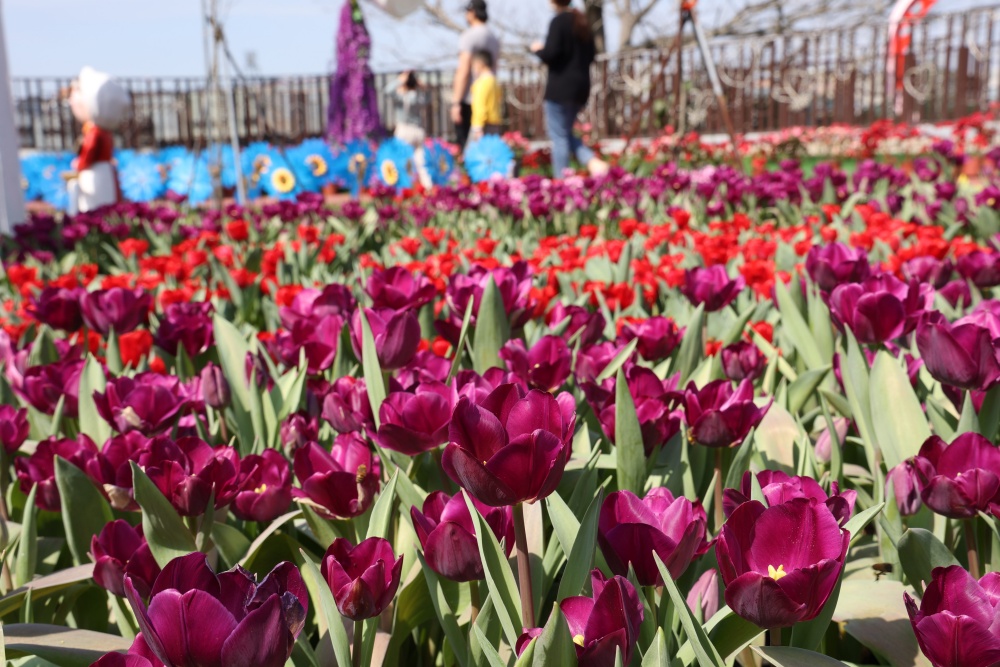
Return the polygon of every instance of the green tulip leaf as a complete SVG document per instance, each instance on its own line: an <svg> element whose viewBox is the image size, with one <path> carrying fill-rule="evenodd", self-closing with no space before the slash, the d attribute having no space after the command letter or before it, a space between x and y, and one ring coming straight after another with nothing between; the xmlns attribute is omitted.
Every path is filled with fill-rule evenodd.
<svg viewBox="0 0 1000 667"><path fill-rule="evenodd" d="M24 514L13 574L14 584L22 587L33 579L37 564L37 516L38 510L35 504L38 485L34 484L29 493L25 505Z"/></svg>
<svg viewBox="0 0 1000 667"><path fill-rule="evenodd" d="M683 387L697 367L704 354L703 331L703 324L705 315L704 304L698 306L688 321L686 331L678 351L676 361L676 369L680 376L679 386Z"/></svg>
<svg viewBox="0 0 1000 667"><path fill-rule="evenodd" d="M510 328L502 297L493 277L489 277L484 288L476 320L473 353L473 368L477 373L482 374L494 367L502 367L498 353L510 337Z"/></svg>
<svg viewBox="0 0 1000 667"><path fill-rule="evenodd" d="M135 462L131 462L135 500L142 509L142 518L143 532L154 558L162 569L174 558L180 557L196 551L196 547L194 538L174 508L158 488Z"/></svg>
<svg viewBox="0 0 1000 667"><path fill-rule="evenodd" d="M552 665L572 667L577 664L576 646L565 618L557 604L552 610L550 617L536 643L533 660L532 667L548 667Z"/></svg>
<svg viewBox="0 0 1000 667"><path fill-rule="evenodd" d="M493 532L469 497L465 492L465 499L475 527L478 546L485 573L486 582L506 639L510 646L514 647L523 627L520 610L520 597L516 582L507 558Z"/></svg>
<svg viewBox="0 0 1000 667"><path fill-rule="evenodd" d="M823 368L825 362L814 337L802 314L796 305L784 282L776 279L774 289L777 303L781 316L784 331L808 368L812 370L818 370Z"/></svg>
<svg viewBox="0 0 1000 667"><path fill-rule="evenodd" d="M588 579L592 568L597 537L598 521L603 501L603 492L599 492L592 501L583 518L568 555L568 562L558 589L557 599L561 600L571 596L580 595Z"/></svg>
<svg viewBox="0 0 1000 667"><path fill-rule="evenodd" d="M380 363L378 359L376 346L372 332L363 308L359 308L359 313L361 329L362 365L366 388L373 414L376 428L380 427L380 407L386 396L387 390Z"/></svg>
<svg viewBox="0 0 1000 667"><path fill-rule="evenodd" d="M911 528L904 531L897 544L897 551L902 568L909 582L921 594L924 586L932 580L932 570L938 567L946 567L959 564L951 550L929 531L918 528Z"/></svg>
<svg viewBox="0 0 1000 667"><path fill-rule="evenodd" d="M422 554L417 553L417 557L421 565L436 615L460 665L464 664L467 651L466 635L459 627L456 613L452 608L438 576L428 565ZM493 647L488 641L481 641L481 646L484 653L487 651L486 646Z"/></svg>
<svg viewBox="0 0 1000 667"><path fill-rule="evenodd" d="M617 373L634 353L638 343L639 338L635 338L623 347L601 372L596 378L596 382L599 384L616 375Z"/></svg>
<svg viewBox="0 0 1000 667"><path fill-rule="evenodd" d="M55 625L33 624L8 624L3 627L6 654L9 659L24 656L35 656L65 667L88 667L106 653L113 651L126 651L132 643L122 637L98 632Z"/></svg>
<svg viewBox="0 0 1000 667"><path fill-rule="evenodd" d="M91 438L99 447L110 438L112 433L111 427L98 413L93 393L98 392L103 393L106 388L105 376L101 366L92 355L88 356L80 375L78 399L78 411L80 431Z"/></svg>
<svg viewBox="0 0 1000 667"><path fill-rule="evenodd" d="M667 653L666 641L663 628L658 628L655 639L641 659L641 667L669 667L670 663L670 659Z"/></svg>
<svg viewBox="0 0 1000 667"><path fill-rule="evenodd" d="M334 653L338 665L351 665L351 654L350 641L329 585L323 577L319 568L305 552L300 550L303 561L301 571L303 578L311 597L321 628L326 630L330 637Z"/></svg>
<svg viewBox="0 0 1000 667"><path fill-rule="evenodd" d="M619 369L617 373L615 396L615 448L617 456L617 480L619 490L628 490L641 497L646 479L646 459L640 424L633 399L623 370Z"/></svg>
<svg viewBox="0 0 1000 667"><path fill-rule="evenodd" d="M775 667L848 667L845 663L821 654L799 648L774 646L776 647L753 647L754 651Z"/></svg>
<svg viewBox="0 0 1000 667"><path fill-rule="evenodd" d="M64 531L75 563L79 565L89 562L88 556L92 537L99 534L106 524L113 520L112 512L108 503L89 477L75 465L60 457L55 458L55 476L60 495Z"/></svg>
<svg viewBox="0 0 1000 667"><path fill-rule="evenodd" d="M890 469L907 459L918 454L921 446L931 435L926 416L907 376L897 360L884 350L877 354L871 373L871 414L878 417L873 420L874 431L886 465Z"/></svg>
<svg viewBox="0 0 1000 667"><path fill-rule="evenodd" d="M725 663L716 648L710 640L704 628L687 605L685 598L678 589L669 572L658 555L654 553L654 557L664 582L664 587L675 607L679 616L682 627L694 651L699 667L725 667Z"/></svg>

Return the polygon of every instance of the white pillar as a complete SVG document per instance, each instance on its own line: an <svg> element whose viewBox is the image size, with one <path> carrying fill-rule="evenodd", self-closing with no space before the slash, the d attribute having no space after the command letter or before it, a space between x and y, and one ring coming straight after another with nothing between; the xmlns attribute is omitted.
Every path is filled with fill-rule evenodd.
<svg viewBox="0 0 1000 667"><path fill-rule="evenodd" d="M21 186L21 175L18 148L18 139L14 119L14 104L11 86L2 14L2 0L0 0L0 233L9 234L13 226L24 221L26 216L23 194Z"/></svg>

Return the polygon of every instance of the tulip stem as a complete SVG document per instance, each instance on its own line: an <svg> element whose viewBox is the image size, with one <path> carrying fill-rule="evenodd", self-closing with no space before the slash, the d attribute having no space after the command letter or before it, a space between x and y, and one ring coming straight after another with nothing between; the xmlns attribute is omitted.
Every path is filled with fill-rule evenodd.
<svg viewBox="0 0 1000 667"><path fill-rule="evenodd" d="M512 508L519 581L519 588L522 611L522 622L524 627L534 627L534 610L530 558L528 550L525 524L522 503L517 503Z"/></svg>
<svg viewBox="0 0 1000 667"><path fill-rule="evenodd" d="M725 517L723 509L723 448L716 448L715 472L714 502L714 512L716 533L720 532L725 521Z"/></svg>
<svg viewBox="0 0 1000 667"><path fill-rule="evenodd" d="M772 647L780 647L782 644L782 629L779 627L775 628L772 628L769 633L769 638L768 645Z"/></svg>
<svg viewBox="0 0 1000 667"><path fill-rule="evenodd" d="M980 577L980 567L979 562L977 540L975 518L965 521L965 538L967 550L969 572L973 578L978 580Z"/></svg>
<svg viewBox="0 0 1000 667"><path fill-rule="evenodd" d="M479 581L475 580L469 582L470 588L470 631L472 624L475 624L479 614L481 606L481 599L479 587Z"/></svg>
<svg viewBox="0 0 1000 667"><path fill-rule="evenodd" d="M647 586L645 589L645 593L655 626L659 627L659 621L656 600L656 590L655 586Z"/></svg>
<svg viewBox="0 0 1000 667"><path fill-rule="evenodd" d="M361 667L363 646L364 625L364 621L356 620L354 623L354 635L352 657L352 663L353 667Z"/></svg>

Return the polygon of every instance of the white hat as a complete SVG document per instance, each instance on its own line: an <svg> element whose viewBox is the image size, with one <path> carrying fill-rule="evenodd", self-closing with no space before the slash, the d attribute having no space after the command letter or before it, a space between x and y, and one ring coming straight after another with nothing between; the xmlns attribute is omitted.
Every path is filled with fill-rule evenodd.
<svg viewBox="0 0 1000 667"><path fill-rule="evenodd" d="M423 4L422 0L375 0L376 5L391 15L397 18L402 18L418 10Z"/></svg>
<svg viewBox="0 0 1000 667"><path fill-rule="evenodd" d="M79 78L80 92L86 104L91 121L101 128L110 130L114 129L126 119L131 107L131 98L129 93L106 73L99 72L89 67L83 67Z"/></svg>

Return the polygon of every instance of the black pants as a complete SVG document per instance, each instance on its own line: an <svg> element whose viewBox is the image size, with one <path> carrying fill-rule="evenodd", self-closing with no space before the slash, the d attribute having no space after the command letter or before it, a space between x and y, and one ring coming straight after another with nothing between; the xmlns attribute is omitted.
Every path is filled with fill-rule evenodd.
<svg viewBox="0 0 1000 667"><path fill-rule="evenodd" d="M468 141L471 129L472 109L470 104L464 103L461 106L461 123L456 124L457 142L460 148L463 149Z"/></svg>

